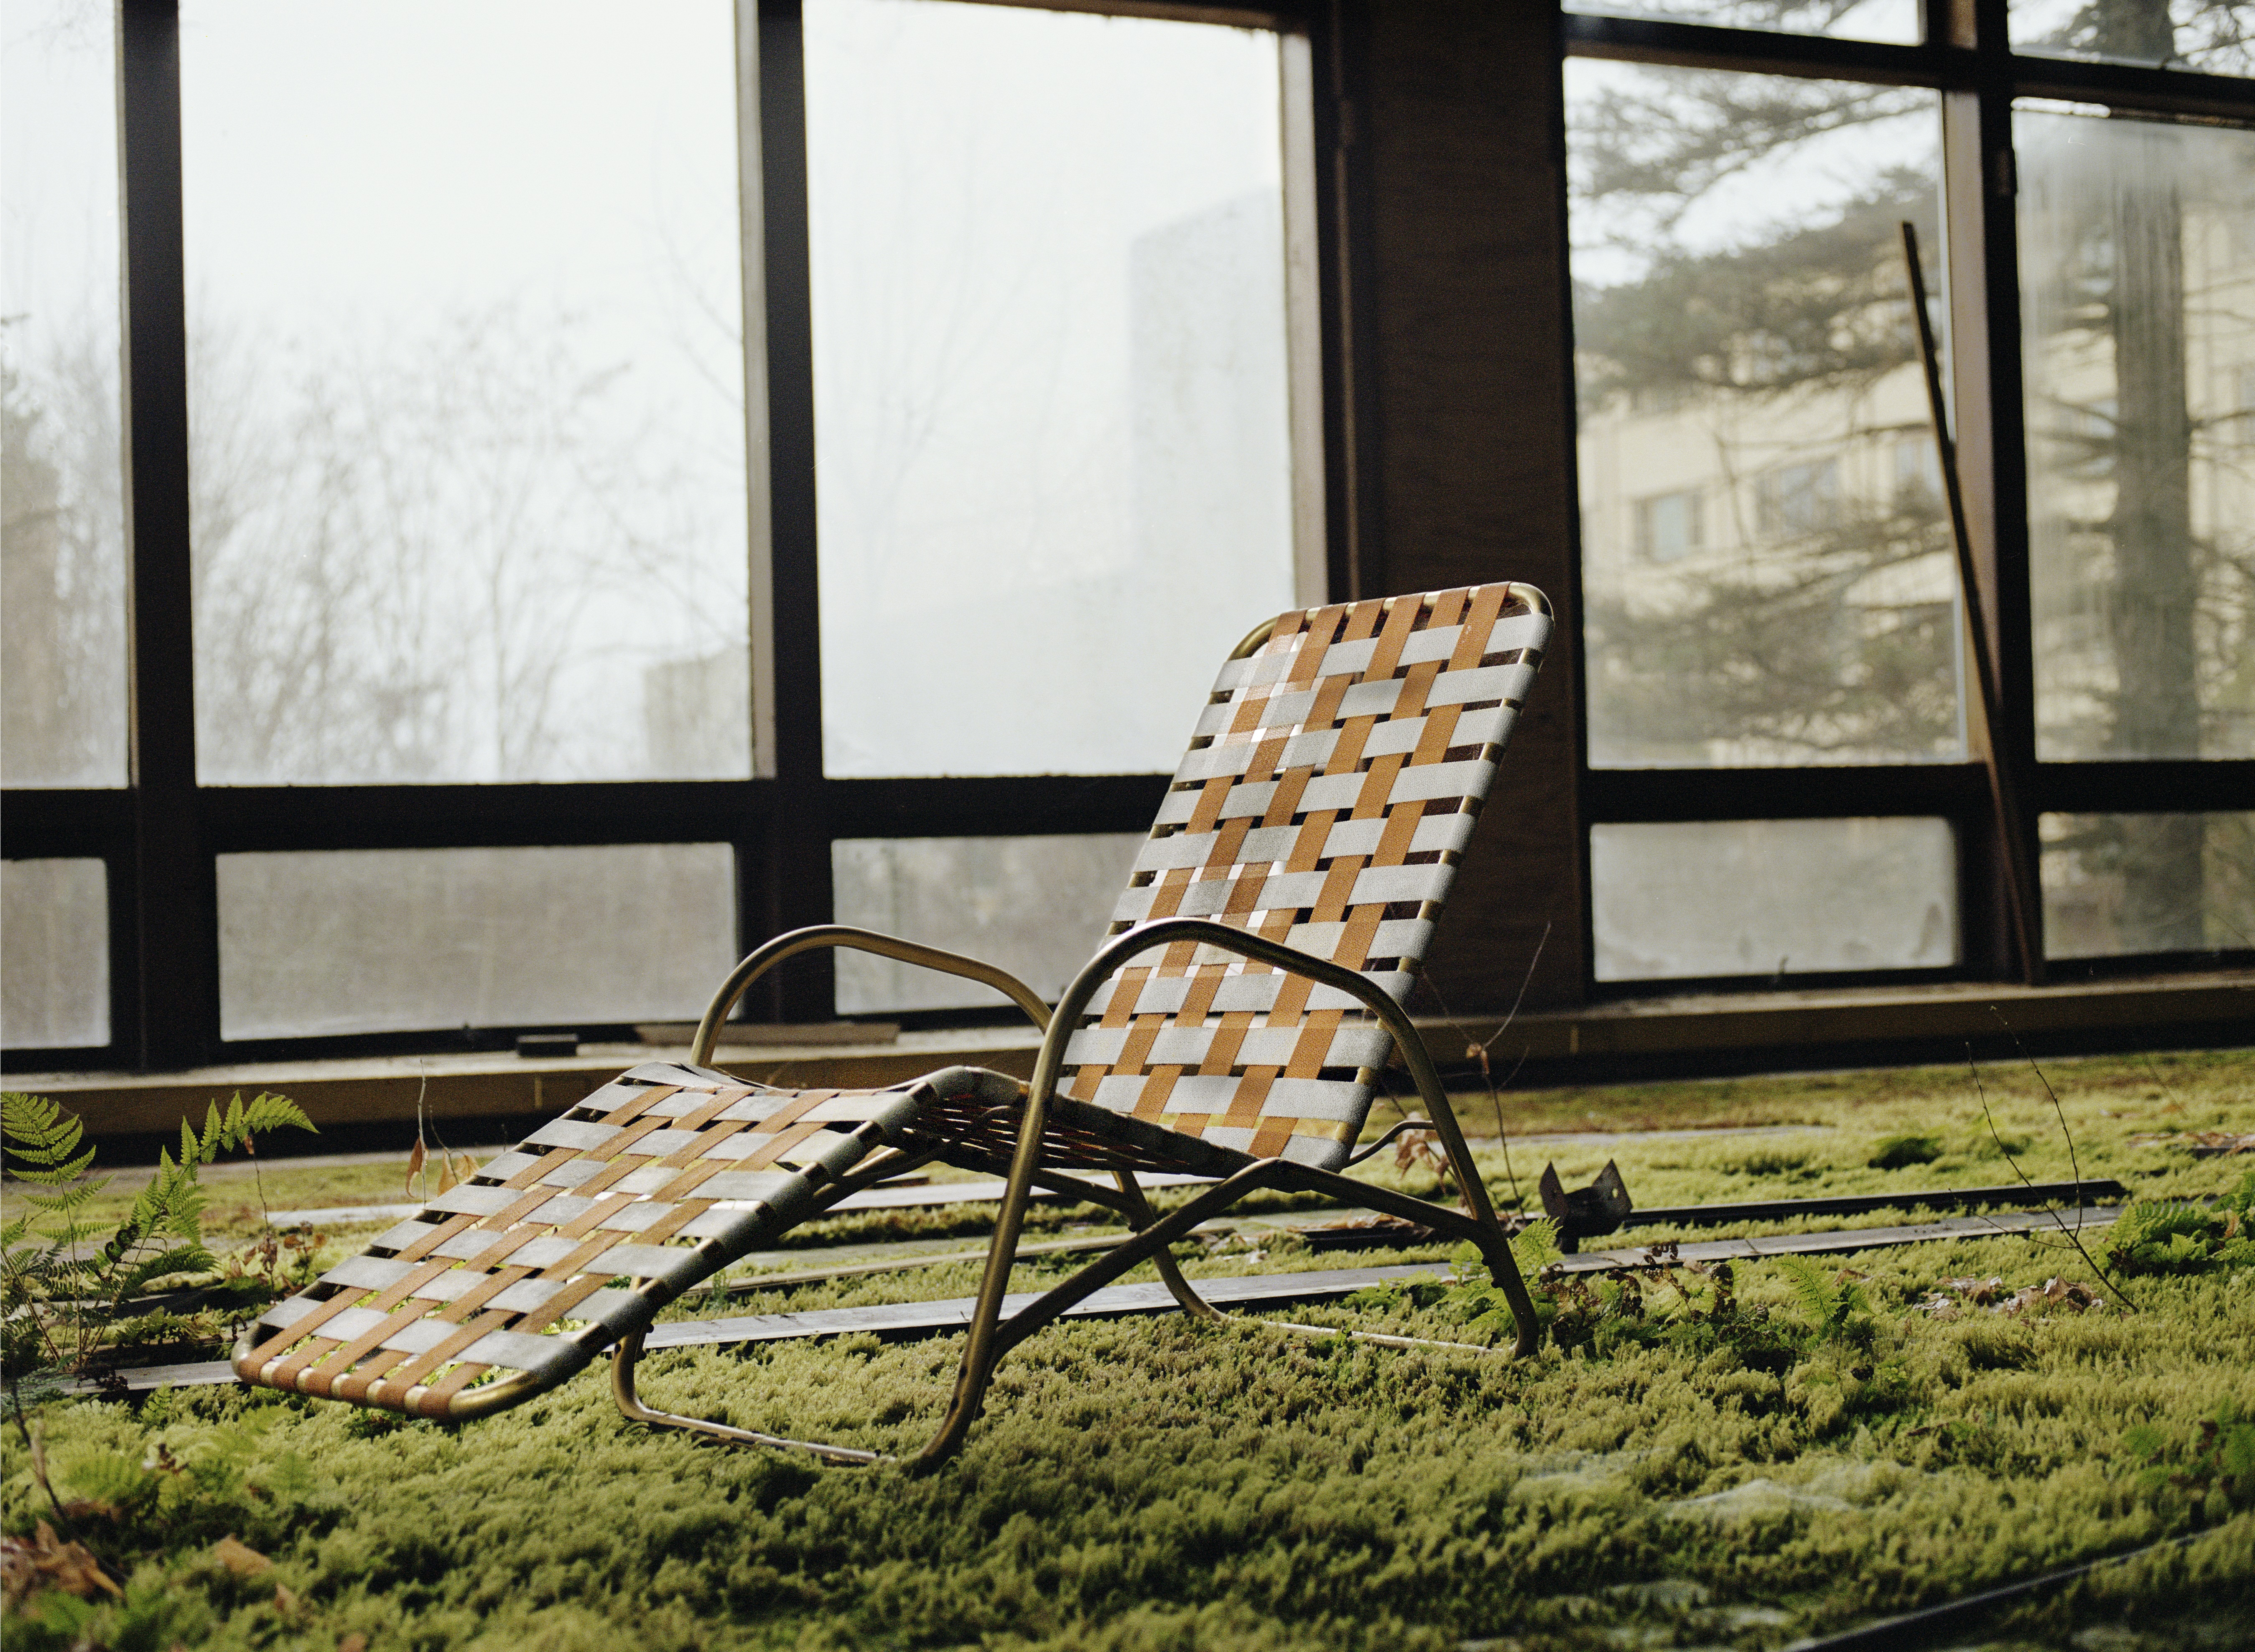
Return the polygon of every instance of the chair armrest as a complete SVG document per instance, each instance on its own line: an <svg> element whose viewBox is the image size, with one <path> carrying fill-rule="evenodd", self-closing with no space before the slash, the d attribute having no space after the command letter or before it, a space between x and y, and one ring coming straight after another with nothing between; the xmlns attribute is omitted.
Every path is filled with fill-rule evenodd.
<svg viewBox="0 0 2255 1652"><path fill-rule="evenodd" d="M726 979L710 1003L698 1028L691 1056L692 1065L709 1064L724 1020L750 985L770 967L799 953L823 948L844 948L865 952L980 982L994 988L1014 1002L1046 1034L1051 1023L1047 1004L1031 988L997 967L969 957L875 932L842 925L820 925L798 929L774 938L744 958Z"/></svg>

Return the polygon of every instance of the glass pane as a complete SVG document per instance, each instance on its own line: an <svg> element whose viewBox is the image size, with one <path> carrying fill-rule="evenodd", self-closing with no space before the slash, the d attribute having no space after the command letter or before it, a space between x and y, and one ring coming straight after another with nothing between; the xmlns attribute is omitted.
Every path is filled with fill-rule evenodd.
<svg viewBox="0 0 2255 1652"><path fill-rule="evenodd" d="M12 787L109 787L126 784L123 518L120 417L120 286L114 7L81 0L9 0L0 11L0 556L4 556L4 589L0 591L0 650L6 654L7 692L0 698L0 778Z"/></svg>
<svg viewBox="0 0 2255 1652"><path fill-rule="evenodd" d="M831 848L836 921L915 940L996 964L1053 1001L1102 941L1143 834L1131 833L983 838L838 840ZM837 1006L842 1014L959 1008L1008 1008L1006 999L985 986L866 954L839 950L836 954Z"/></svg>
<svg viewBox="0 0 2255 1652"><path fill-rule="evenodd" d="M1918 0L1625 0L1620 4L1604 4L1602 0L1570 0L1567 11L1634 18L1650 18L1757 30L1900 43L1915 43L1921 38Z"/></svg>
<svg viewBox="0 0 2255 1652"><path fill-rule="evenodd" d="M2087 815L2045 814L2040 819L2046 953L2054 960L2145 953L2255 949L2255 812Z"/></svg>
<svg viewBox="0 0 2255 1652"><path fill-rule="evenodd" d="M745 437L733 10L727 0L633 6L588 0L189 0L182 8L184 191L189 293L199 760L207 784L284 784L742 777L750 771Z"/></svg>
<svg viewBox="0 0 2255 1652"><path fill-rule="evenodd" d="M2255 756L2255 132L2020 110L2016 116L2039 757L2044 760Z"/></svg>
<svg viewBox="0 0 2255 1652"><path fill-rule="evenodd" d="M110 1042L106 867L95 858L0 861L0 1037L7 1048L100 1047Z"/></svg>
<svg viewBox="0 0 2255 1652"><path fill-rule="evenodd" d="M1899 222L1915 221L1929 255L1937 248L1937 100L1922 91L1570 59L1567 65L1590 763L1598 767L1698 767L1946 761L1962 756L1956 574L1902 261Z"/></svg>
<svg viewBox="0 0 2255 1652"><path fill-rule="evenodd" d="M2225 74L2255 74L2255 10L2242 0L2008 0L2009 35L2014 48L2042 54L2093 58Z"/></svg>
<svg viewBox="0 0 2255 1652"><path fill-rule="evenodd" d="M1170 770L1218 664L1246 629L1295 602L1291 453L1289 437L1278 40L1274 34L1205 25L909 0L807 0L805 19L825 768L834 777Z"/></svg>
<svg viewBox="0 0 2255 1652"><path fill-rule="evenodd" d="M218 858L222 1037L235 1039L404 1030L617 1023L696 1018L737 957L734 861L727 844L235 854Z"/></svg>
<svg viewBox="0 0 2255 1652"><path fill-rule="evenodd" d="M1591 872L1597 979L1603 981L1767 975L1948 967L1960 958L1956 845L1948 822L1925 817L1599 825L1591 828Z"/></svg>

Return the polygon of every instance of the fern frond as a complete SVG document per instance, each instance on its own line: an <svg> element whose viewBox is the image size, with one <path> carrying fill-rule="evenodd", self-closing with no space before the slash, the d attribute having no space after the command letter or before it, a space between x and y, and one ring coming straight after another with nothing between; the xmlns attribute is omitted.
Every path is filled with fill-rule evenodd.
<svg viewBox="0 0 2255 1652"><path fill-rule="evenodd" d="M1530 1221L1510 1242L1514 1259L1523 1275L1531 1278L1562 1255L1557 1242L1557 1223L1548 1217Z"/></svg>
<svg viewBox="0 0 2255 1652"><path fill-rule="evenodd" d="M50 1099L21 1093L0 1093L0 1138L4 1138L11 1174L25 1182L53 1186L77 1180L94 1160L95 1149L78 1149L84 1132L81 1121Z"/></svg>
<svg viewBox="0 0 2255 1652"><path fill-rule="evenodd" d="M1774 1258L1782 1272L1802 1313L1814 1329L1822 1330L1830 1324L1840 1306L1838 1291L1816 1262L1807 1256L1788 1254Z"/></svg>
<svg viewBox="0 0 2255 1652"><path fill-rule="evenodd" d="M246 1134L268 1132L285 1127L318 1134L318 1128L294 1100L284 1095L262 1092L249 1104L244 1118Z"/></svg>
<svg viewBox="0 0 2255 1652"><path fill-rule="evenodd" d="M23 1201L46 1217L73 1215L108 1187L110 1178L103 1177L66 1188L56 1193L25 1193Z"/></svg>
<svg viewBox="0 0 2255 1652"><path fill-rule="evenodd" d="M212 1163L220 1152L249 1148L254 1135L285 1127L317 1133L317 1128L296 1102L285 1096L262 1092L246 1105L239 1090L232 1096L223 1114L214 1100L210 1107L199 1149L199 1163Z"/></svg>

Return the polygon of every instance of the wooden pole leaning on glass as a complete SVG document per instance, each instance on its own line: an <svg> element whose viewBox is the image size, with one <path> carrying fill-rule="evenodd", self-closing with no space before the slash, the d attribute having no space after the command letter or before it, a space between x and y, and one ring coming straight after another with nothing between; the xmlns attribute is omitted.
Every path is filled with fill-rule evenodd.
<svg viewBox="0 0 2255 1652"><path fill-rule="evenodd" d="M1905 220L1900 228L1910 295L1964 610L1963 616L1982 717L1982 748L1999 854L2004 864L2015 944L2027 985L2043 984L2047 964L2039 932L2039 903L2027 860L2025 821L2013 771L1999 745L2003 728L2001 689L1989 636L1968 524L1956 446L1950 432L1914 225Z"/></svg>
<svg viewBox="0 0 2255 1652"><path fill-rule="evenodd" d="M1002 1355L1106 1284L1148 1261L1187 1313L1231 1324L1184 1277L1168 1248L1256 1188L1311 1192L1416 1220L1475 1244L1514 1311L1516 1355L1535 1346L1533 1306L1430 1056L1402 1007L1550 631L1549 603L1529 587L1499 584L1295 611L1253 631L1225 664L1113 916L1111 934L1051 1010L1024 981L976 959L839 924L804 929L768 941L732 970L703 1018L687 1062L650 1060L610 1081L256 1321L236 1346L242 1381L438 1420L467 1421L522 1403L611 1352L614 1395L628 1417L727 1442L803 1450L837 1464L875 1463L879 1453L671 1413L644 1403L634 1381L647 1335L663 1308L733 1263L880 1181L934 1161L1004 1177L1005 1188L951 1404L918 1463L940 1462L962 1445ZM842 946L980 981L1017 1004L1043 1033L1031 1081L956 1066L882 1089L786 1090L710 1067L722 1022L755 980L800 953ZM1382 1065L1400 1051L1465 1200L1461 1212L1348 1177ZM1042 1187L1114 1212L1131 1233L1126 1241L1006 1319L1005 1296L1032 1192ZM1208 1184L1161 1216L1136 1180L1142 1171L1184 1174ZM1351 1332L1390 1345L1419 1339Z"/></svg>

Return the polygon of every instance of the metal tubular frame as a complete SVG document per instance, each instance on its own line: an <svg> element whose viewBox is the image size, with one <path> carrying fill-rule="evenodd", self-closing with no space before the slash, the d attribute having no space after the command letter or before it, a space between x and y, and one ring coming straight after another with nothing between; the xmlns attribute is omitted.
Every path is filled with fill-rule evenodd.
<svg viewBox="0 0 2255 1652"><path fill-rule="evenodd" d="M741 961L716 994L699 1030L692 1065L707 1062L726 1014L759 977L789 957L846 946L981 981L1012 997L1044 1030L955 1387L942 1427L914 1461L923 1470L942 1463L961 1447L1001 1357L1089 1296L1148 1259L1185 1312L1216 1324L1235 1319L1202 1299L1181 1273L1168 1247L1261 1187L1321 1193L1442 1230L1474 1243L1512 1308L1516 1334L1512 1357L1531 1355L1540 1338L1534 1305L1429 1051L1405 1009L1372 979L1342 965L1209 918L1168 917L1141 925L1109 940L1073 978L1053 1012L1006 971L963 956L847 926L814 926L776 938ZM1399 1047L1430 1117L1395 1125L1375 1146L1413 1124L1437 1130L1469 1214L1279 1157L1254 1161L1163 1217L1156 1215L1131 1171L1116 1170L1117 1195L1041 1167L1044 1127L1072 1033L1096 988L1135 955L1185 940L1212 946L1345 992L1371 1010ZM1120 1211L1135 1234L1005 1320L1001 1312L1029 1202L1037 1185ZM614 1349L612 1386L620 1409L631 1419L734 1443L805 1451L833 1462L864 1465L887 1459L866 1451L794 1440L655 1409L639 1400L633 1374L644 1343L636 1335ZM866 1165L824 1192L823 1209L854 1190L947 1152L945 1143ZM1488 1355L1495 1350L1379 1333L1347 1332L1385 1346L1460 1347ZM1342 1333L1287 1322L1250 1322L1302 1335L1325 1336ZM1247 652L1267 638L1264 625L1239 646Z"/></svg>

